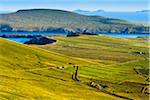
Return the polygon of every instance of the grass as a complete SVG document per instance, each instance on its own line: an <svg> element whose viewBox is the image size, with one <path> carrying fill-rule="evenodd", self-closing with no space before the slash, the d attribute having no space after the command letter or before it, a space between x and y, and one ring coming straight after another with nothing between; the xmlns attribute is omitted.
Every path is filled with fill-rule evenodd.
<svg viewBox="0 0 150 100"><path fill-rule="evenodd" d="M119 95L138 100L142 100L140 99L143 98L143 100L148 100L148 95L144 93L141 93L141 89L149 84L146 80L148 77L149 64L148 57L148 51L149 47L147 41L139 39L127 39L115 38L104 36L88 36L85 35L77 37L68 37L58 36L54 37L59 41L54 44L46 45L26 45L8 41L9 40L0 39L0 99L21 100L29 99L44 100L48 99L53 100L79 100L77 99L84 100L120 100L121 98L116 97L103 92L91 87L86 84L92 81L98 84L104 85L107 87L102 90L109 92ZM74 70L73 65L79 65L79 78L82 82L76 82L71 79L71 75ZM136 51L141 51L147 53L144 55L135 54L132 52L138 52ZM64 70L58 69L57 66L63 66L66 68ZM139 74L135 73L139 70Z"/></svg>

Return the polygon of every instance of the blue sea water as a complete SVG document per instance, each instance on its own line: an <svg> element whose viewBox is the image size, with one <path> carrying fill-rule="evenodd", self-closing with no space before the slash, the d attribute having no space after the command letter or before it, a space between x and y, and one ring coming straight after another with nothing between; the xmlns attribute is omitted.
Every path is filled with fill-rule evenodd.
<svg viewBox="0 0 150 100"><path fill-rule="evenodd" d="M0 37L1 35L12 34L16 34L29 35L61 35L65 36L68 34L64 33L55 33L41 32L0 32ZM31 39L33 38L24 38L20 37L22 38L18 37L20 38L4 38L8 40L9 40L20 43L25 43L25 42L30 40Z"/></svg>
<svg viewBox="0 0 150 100"><path fill-rule="evenodd" d="M150 23L150 19L149 18L150 12L108 12L106 11L107 12L103 11L98 12L100 11L96 12L98 11L91 12L87 11L88 12L82 11L74 11L80 14L88 15L97 16L102 16L112 18L122 19L126 20L130 22L145 23Z"/></svg>
<svg viewBox="0 0 150 100"><path fill-rule="evenodd" d="M149 12L103 12L99 13L99 15L112 18L117 18L126 20L131 22L144 23L149 23Z"/></svg>
<svg viewBox="0 0 150 100"><path fill-rule="evenodd" d="M20 43L25 43L25 42L30 40L32 38L7 38L5 39L9 40Z"/></svg>
<svg viewBox="0 0 150 100"><path fill-rule="evenodd" d="M113 33L110 33L106 34L99 34L102 35L110 36L120 38L135 38L139 36L150 36L150 34L127 34Z"/></svg>
<svg viewBox="0 0 150 100"><path fill-rule="evenodd" d="M61 35L65 36L68 34L64 33L52 33L38 32L0 32L0 35L9 34L23 34L38 35ZM150 36L149 34L127 34L113 33L108 33L106 34L98 34L101 35L110 36L120 38L135 38L139 36ZM30 40L32 38L6 38L6 39L20 43L23 43Z"/></svg>
<svg viewBox="0 0 150 100"><path fill-rule="evenodd" d="M66 33L56 33L42 32L0 32L0 35L11 34L18 34L29 35L27 34L32 35L66 35Z"/></svg>

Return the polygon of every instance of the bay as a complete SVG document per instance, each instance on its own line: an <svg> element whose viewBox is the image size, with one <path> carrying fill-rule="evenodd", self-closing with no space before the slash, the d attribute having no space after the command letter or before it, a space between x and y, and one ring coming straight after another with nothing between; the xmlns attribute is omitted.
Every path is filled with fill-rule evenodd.
<svg viewBox="0 0 150 100"><path fill-rule="evenodd" d="M15 34L19 34L26 35L24 34L29 35L53 35L51 36L57 35L61 35L65 36L68 34L64 33L55 33L41 32L0 32L0 35ZM135 38L139 36L150 36L150 34L139 34L141 33L137 34L129 34L121 33L123 34L117 33L108 33L106 34L98 34L101 35L109 36L119 38ZM8 40L15 41L13 42L23 43L30 40L32 38L24 38L20 37L22 38L5 38Z"/></svg>

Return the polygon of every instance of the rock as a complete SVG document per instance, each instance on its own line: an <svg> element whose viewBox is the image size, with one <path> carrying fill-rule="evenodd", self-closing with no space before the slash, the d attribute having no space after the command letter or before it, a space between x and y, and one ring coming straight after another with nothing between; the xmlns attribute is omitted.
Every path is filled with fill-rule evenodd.
<svg viewBox="0 0 150 100"><path fill-rule="evenodd" d="M97 35L99 34L93 33L88 32L90 33L88 33L86 32L81 34L90 35Z"/></svg>
<svg viewBox="0 0 150 100"><path fill-rule="evenodd" d="M74 65L76 64L70 62L66 64L72 65Z"/></svg>
<svg viewBox="0 0 150 100"><path fill-rule="evenodd" d="M81 36L77 33L69 33L68 32L67 37L70 37Z"/></svg>
<svg viewBox="0 0 150 100"><path fill-rule="evenodd" d="M150 88L146 88L144 93L146 94L150 94Z"/></svg>
<svg viewBox="0 0 150 100"><path fill-rule="evenodd" d="M56 42L57 41L46 36L42 36L40 37L36 37L24 43L25 44L36 44L40 45L49 44Z"/></svg>
<svg viewBox="0 0 150 100"><path fill-rule="evenodd" d="M149 77L145 80L148 82L150 82L150 77Z"/></svg>
<svg viewBox="0 0 150 100"><path fill-rule="evenodd" d="M144 52L132 52L135 54L140 54L141 55L146 53Z"/></svg>
<svg viewBox="0 0 150 100"><path fill-rule="evenodd" d="M99 84L102 88L106 88L109 87L105 84Z"/></svg>
<svg viewBox="0 0 150 100"><path fill-rule="evenodd" d="M95 86L96 89L100 90L104 89L103 88L101 85L97 84Z"/></svg>
<svg viewBox="0 0 150 100"><path fill-rule="evenodd" d="M138 71L139 70L134 68L133 70L137 73L135 74L140 74L140 72Z"/></svg>
<svg viewBox="0 0 150 100"><path fill-rule="evenodd" d="M99 84L95 84L94 82L90 82L89 84L90 86L99 90L102 90L103 88L104 87Z"/></svg>
<svg viewBox="0 0 150 100"><path fill-rule="evenodd" d="M148 86L144 87L143 87L141 91L141 92L146 94L150 94L150 87Z"/></svg>
<svg viewBox="0 0 150 100"><path fill-rule="evenodd" d="M57 69L59 69L63 70L64 68L64 66L58 66Z"/></svg>
<svg viewBox="0 0 150 100"><path fill-rule="evenodd" d="M90 82L89 84L91 87L95 87L95 83L94 82Z"/></svg>

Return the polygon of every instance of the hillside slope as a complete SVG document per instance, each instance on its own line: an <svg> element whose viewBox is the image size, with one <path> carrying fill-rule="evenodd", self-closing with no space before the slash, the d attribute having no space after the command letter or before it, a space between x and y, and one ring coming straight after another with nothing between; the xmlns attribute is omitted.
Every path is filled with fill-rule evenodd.
<svg viewBox="0 0 150 100"><path fill-rule="evenodd" d="M83 77L88 79L88 81L93 81L107 87L103 90L113 93L128 97L136 100L140 100L141 98L144 100L148 100L148 94L142 93L141 92L142 88L148 86L149 83L148 78L149 67L148 55L149 47L147 43L147 39L138 38L136 39L130 39L114 38L106 36L90 36L82 35L84 36L74 37L69 37L69 38L58 36L54 37L59 41L54 44L55 45L51 45L37 46L46 50L47 50L59 53L72 57L74 57L82 59L85 61L91 62L94 64L83 67L80 68L80 77L83 76ZM136 52L143 52L146 54L136 54ZM71 67L69 71L73 70L73 68Z"/></svg>
<svg viewBox="0 0 150 100"><path fill-rule="evenodd" d="M6 40L0 38L0 100L11 99L17 100L32 99L40 99L57 100L61 99L68 100L72 99L76 100L80 99L87 100L120 100L121 98L107 93L103 91L107 91L107 92L130 98L137 100L141 100L141 98L148 100L148 95L144 93L141 93L141 89L149 84L147 80L148 74L148 48L147 41L134 39L123 39L101 36L82 36L78 37L73 37L69 38L65 37L55 37L58 41L56 44L40 46L36 47L38 46L20 44ZM71 79L71 76L74 71L74 65L79 65L79 78L82 82L78 82ZM105 86L102 91L101 91L89 86L90 85L86 84L92 81L103 86ZM132 53L136 51L141 51L146 53L144 55L134 54ZM64 65L64 69L57 68ZM137 70L140 74L136 74Z"/></svg>
<svg viewBox="0 0 150 100"><path fill-rule="evenodd" d="M67 11L60 10L44 9L31 9L27 10L20 10L16 12L7 14L0 14L0 22L1 26L0 27L0 31L32 31L59 32L64 32L83 33L91 33L89 34L98 33L116 33L114 32L121 33L148 33L148 31L147 27L140 25L136 25L132 23L130 23L124 20L108 18L103 17L99 16L88 16L82 15L75 13Z"/></svg>
<svg viewBox="0 0 150 100"><path fill-rule="evenodd" d="M5 39L0 39L0 98L1 100L5 99L18 100L24 100L28 99L29 100L33 99L42 100L48 99L49 100L66 100L75 99L79 98L87 100L88 99L93 99L98 100L99 98L103 98L107 100L110 99L117 99L117 98L107 94L100 92L95 91L95 90L83 83L83 84L77 82L72 80L71 77L71 73L73 72L66 72L66 70L57 69L58 66L63 66L66 68L72 67L74 66L68 64L69 62L72 63L77 64L80 66L91 64L91 63L62 55L57 53L51 52L36 48L20 44L19 44L4 40Z"/></svg>

